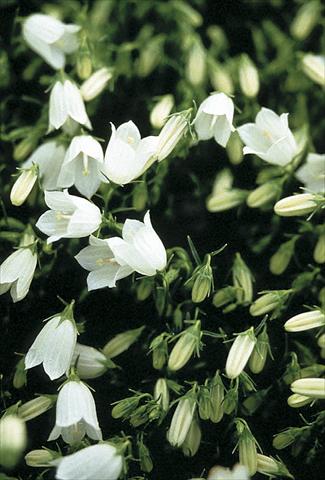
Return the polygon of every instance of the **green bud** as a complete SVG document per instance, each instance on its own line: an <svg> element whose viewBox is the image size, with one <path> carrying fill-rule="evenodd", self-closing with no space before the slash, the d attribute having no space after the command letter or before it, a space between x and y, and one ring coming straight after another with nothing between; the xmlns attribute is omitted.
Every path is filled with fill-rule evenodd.
<svg viewBox="0 0 325 480"><path fill-rule="evenodd" d="M274 436L272 444L273 444L273 447L279 450L283 449L289 446L294 443L297 439L306 429L306 427L303 427L299 428L289 428L286 430Z"/></svg>
<svg viewBox="0 0 325 480"><path fill-rule="evenodd" d="M163 368L166 362L168 354L167 343L167 339L168 335L166 333L162 333L162 334L158 336L153 339L150 345L150 351L152 352L152 356L153 366L154 368L159 370L159 369Z"/></svg>
<svg viewBox="0 0 325 480"><path fill-rule="evenodd" d="M230 161L233 165L237 165L241 163L243 159L243 144L237 132L233 132L230 137L228 142L226 146L226 150Z"/></svg>
<svg viewBox="0 0 325 480"><path fill-rule="evenodd" d="M281 275L287 268L289 264L294 253L296 239L292 239L282 244L279 248L271 258L269 267L271 272L275 275Z"/></svg>
<svg viewBox="0 0 325 480"><path fill-rule="evenodd" d="M206 254L206 258L203 265L197 268L194 272L192 278L194 281L192 288L192 301L195 303L200 303L205 300L206 297L209 297L213 283L213 275L211 265L210 266L211 256Z"/></svg>
<svg viewBox="0 0 325 480"><path fill-rule="evenodd" d="M46 412L47 410L51 409L55 402L57 397L56 395L44 395L35 398L21 405L18 409L18 415L22 420L27 421L37 417L42 414Z"/></svg>
<svg viewBox="0 0 325 480"><path fill-rule="evenodd" d="M16 415L12 414L6 414L0 420L0 463L4 468L13 469L19 461L22 454L26 446L27 440L27 436L25 422Z"/></svg>
<svg viewBox="0 0 325 480"><path fill-rule="evenodd" d="M78 76L81 80L85 80L89 78L92 72L92 61L89 52L83 52L78 56L76 66Z"/></svg>
<svg viewBox="0 0 325 480"><path fill-rule="evenodd" d="M201 322L198 320L194 325L188 328L181 333L179 338L173 348L170 354L168 362L168 368L173 371L176 371L182 368L189 360L193 354L199 355L199 351L201 346L201 339L202 335L201 328Z"/></svg>
<svg viewBox="0 0 325 480"><path fill-rule="evenodd" d="M236 289L233 287L229 286L221 289L216 292L213 298L213 305L217 308L224 306L229 303L235 301L236 297Z"/></svg>
<svg viewBox="0 0 325 480"><path fill-rule="evenodd" d="M116 404L113 408L111 413L113 418L115 418L115 419L128 417L138 406L141 397L139 395L131 397L130 397L123 399Z"/></svg>
<svg viewBox="0 0 325 480"><path fill-rule="evenodd" d="M314 248L313 255L314 261L320 264L321 264L325 263L325 233L324 233L320 235Z"/></svg>
<svg viewBox="0 0 325 480"><path fill-rule="evenodd" d="M202 387L200 387L199 395L198 400L198 409L199 415L202 420L208 420L210 416L210 392L206 384Z"/></svg>
<svg viewBox="0 0 325 480"><path fill-rule="evenodd" d="M147 42L145 48L140 49L140 56L137 62L137 72L139 76L143 78L148 76L155 69L159 62L161 58L162 48L164 39L164 35L158 35L151 38Z"/></svg>
<svg viewBox="0 0 325 480"><path fill-rule="evenodd" d="M185 73L187 79L193 86L197 86L201 85L204 81L206 76L206 55L205 50L200 40L195 40L189 52Z"/></svg>
<svg viewBox="0 0 325 480"><path fill-rule="evenodd" d="M295 408L300 408L304 406L308 405L314 401L314 399L310 397L303 395L297 394L293 394L289 396L287 402L290 407Z"/></svg>
<svg viewBox="0 0 325 480"><path fill-rule="evenodd" d="M254 475L257 470L257 454L256 441L249 428L246 422L241 419L236 419L236 426L238 438L239 462L242 465L246 466L249 474Z"/></svg>
<svg viewBox="0 0 325 480"><path fill-rule="evenodd" d="M219 372L217 372L211 382L210 387L210 413L209 417L212 422L217 423L221 421L224 413L224 404L223 406L224 398L224 386Z"/></svg>
<svg viewBox="0 0 325 480"><path fill-rule="evenodd" d="M242 404L244 410L246 415L252 415L262 406L265 401L269 391L269 388L266 389L257 391L253 393L244 400Z"/></svg>
<svg viewBox="0 0 325 480"><path fill-rule="evenodd" d="M234 92L234 87L233 82L231 76L226 67L225 64L222 65L210 60L209 65L209 76L211 84L215 91L222 92L228 95L232 95Z"/></svg>
<svg viewBox="0 0 325 480"><path fill-rule="evenodd" d="M129 330L124 332L117 335L105 345L101 352L109 358L113 358L119 355L125 351L129 349L129 347L137 341L145 327L143 326L138 328Z"/></svg>
<svg viewBox="0 0 325 480"><path fill-rule="evenodd" d="M231 387L226 393L224 397L223 407L224 411L225 414L229 415L237 409L238 405L238 389L235 387Z"/></svg>
<svg viewBox="0 0 325 480"><path fill-rule="evenodd" d="M265 365L269 349L269 338L267 332L266 327L264 327L261 333L257 337L257 341L255 345L254 349L249 359L248 365L251 371L256 374L260 373L263 369Z"/></svg>
<svg viewBox="0 0 325 480"><path fill-rule="evenodd" d="M249 303L252 301L253 293L252 274L248 267L241 257L240 253L236 253L235 260L233 266L232 272L233 280L233 284L236 289L236 295L238 303L243 304Z"/></svg>
<svg viewBox="0 0 325 480"><path fill-rule="evenodd" d="M161 378L157 380L157 381L154 388L154 399L158 401L165 412L167 412L169 407L169 391L167 382L165 378Z"/></svg>
<svg viewBox="0 0 325 480"><path fill-rule="evenodd" d="M19 162L20 161L24 160L28 155L30 155L35 148L37 143L37 141L34 137L30 136L28 136L22 140L15 146L13 154L14 159Z"/></svg>
<svg viewBox="0 0 325 480"><path fill-rule="evenodd" d="M197 452L199 448L201 441L201 432L200 425L198 419L194 417L191 424L182 446L182 450L185 456L191 457L195 455Z"/></svg>
<svg viewBox="0 0 325 480"><path fill-rule="evenodd" d="M140 466L140 467L143 472L149 473L152 471L153 467L153 463L150 454L149 450L145 444L142 441L138 443Z"/></svg>
<svg viewBox="0 0 325 480"><path fill-rule="evenodd" d="M13 379L13 384L14 388L19 389L25 386L27 382L27 373L25 369L25 362L24 357L20 359L15 368L15 371Z"/></svg>
<svg viewBox="0 0 325 480"><path fill-rule="evenodd" d="M132 202L134 209L138 212L140 212L144 210L146 206L148 199L148 194L147 187L145 182L141 182L136 184L133 190L132 195Z"/></svg>
<svg viewBox="0 0 325 480"><path fill-rule="evenodd" d="M60 458L60 454L57 452L47 449L43 448L45 449L34 450L29 452L25 455L25 461L28 466L33 467L46 467L50 466L50 462L58 458Z"/></svg>
<svg viewBox="0 0 325 480"><path fill-rule="evenodd" d="M153 289L153 283L152 278L148 277L143 278L137 282L136 286L136 290L137 300L139 301L143 301L147 299L151 294Z"/></svg>
<svg viewBox="0 0 325 480"><path fill-rule="evenodd" d="M321 4L318 0L310 1L303 4L299 9L291 25L290 30L292 35L298 40L303 40L307 38L310 34L315 26L320 20L321 14L322 9Z"/></svg>
<svg viewBox="0 0 325 480"><path fill-rule="evenodd" d="M225 211L239 206L244 202L247 196L247 192L245 190L237 189L233 189L228 191L225 191L216 195L210 196L207 200L206 207L208 211L213 213Z"/></svg>
<svg viewBox="0 0 325 480"><path fill-rule="evenodd" d="M259 91L259 78L258 71L256 67L253 62L247 54L242 54L240 59L239 70L239 79L240 87L244 95L250 98L256 97Z"/></svg>
<svg viewBox="0 0 325 480"><path fill-rule="evenodd" d="M252 316L259 316L264 315L273 311L281 309L282 307L288 299L289 295L291 294L291 290L275 290L264 294L257 299L253 303L250 307L249 311Z"/></svg>
<svg viewBox="0 0 325 480"><path fill-rule="evenodd" d="M274 475L284 477L294 478L290 473L282 462L258 453L257 456L257 472L261 473L265 475L273 477Z"/></svg>
<svg viewBox="0 0 325 480"><path fill-rule="evenodd" d="M277 198L281 190L278 182L270 182L262 185L258 187L249 194L247 198L247 205L252 208L258 208L266 205Z"/></svg>

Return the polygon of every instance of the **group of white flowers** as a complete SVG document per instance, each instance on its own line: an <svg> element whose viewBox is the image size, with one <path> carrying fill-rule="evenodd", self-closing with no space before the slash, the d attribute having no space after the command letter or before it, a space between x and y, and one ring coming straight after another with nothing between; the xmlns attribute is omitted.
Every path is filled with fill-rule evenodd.
<svg viewBox="0 0 325 480"><path fill-rule="evenodd" d="M190 110L169 116L174 103L166 95L159 106L166 122L158 135L142 137L133 121L125 122L117 128L111 123L112 133L105 152L97 139L79 128L93 129L84 104L102 92L110 78L109 70L103 68L92 75L80 88L62 72L51 90L49 102L49 133L62 128L72 139L67 149L60 139L52 138L37 148L23 165L21 173L11 191L11 202L18 207L26 200L39 177L44 193L45 202L49 209L37 220L36 227L48 237L48 244L67 238L89 237L89 245L81 250L74 258L88 272L88 291L105 287L114 288L117 281L136 272L141 275L152 276L166 268L167 256L164 245L152 226L149 211L145 215L143 221L128 219L123 224L122 237L99 238L100 229L105 221L104 215L91 199L98 191L102 183L112 183L116 188L134 181L156 162L165 160L190 128ZM99 443L53 462L57 467L56 478L61 480L118 479L123 468L123 452L111 444L102 442L102 434L98 423L95 404L91 391L79 378L92 378L104 372L106 357L99 351L77 343L77 328L73 316L73 304L47 321L25 357L25 368L29 369L42 363L45 371L52 381L67 374L67 379L59 391L56 407L56 423L48 440L55 440L61 435L64 441L73 446L86 435ZM247 123L236 130L244 144L243 153L255 155L267 163L285 168L301 155L303 149L288 126L288 114L278 115L270 109L262 108L256 117L255 123ZM47 15L35 14L27 18L23 24L23 36L28 45L56 70L64 68L66 55L78 50L78 25L67 25ZM0 265L0 295L10 290L13 302L21 301L27 294L37 265L37 243L35 234L29 231L23 235L19 248ZM192 122L198 141L213 139L222 147L226 146L233 132L234 104L232 99L224 93L213 93L201 103ZM308 153L305 162L295 173L297 179L304 184L308 197L303 200L314 202L314 194L325 193L325 154ZM257 341L252 328L237 336L229 352L225 370L230 379L238 378L253 352ZM278 214L292 214L292 199L282 199L274 209ZM238 466L236 478L247 479L247 471ZM69 193L67 189L74 186L85 199ZM301 394L300 390L293 385L293 391ZM88 358L93 368L86 367ZM72 369L77 364L78 376Z"/></svg>

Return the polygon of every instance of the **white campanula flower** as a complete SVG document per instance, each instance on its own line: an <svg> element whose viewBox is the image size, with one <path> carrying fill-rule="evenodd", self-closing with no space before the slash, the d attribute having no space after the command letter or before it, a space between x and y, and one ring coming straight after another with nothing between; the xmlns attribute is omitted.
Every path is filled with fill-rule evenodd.
<svg viewBox="0 0 325 480"><path fill-rule="evenodd" d="M238 464L234 466L233 470L219 466L213 467L209 472L208 476L208 480L249 480L248 472L246 467Z"/></svg>
<svg viewBox="0 0 325 480"><path fill-rule="evenodd" d="M90 446L70 455L66 456L61 459L57 469L56 476L56 480L95 480L117 480L120 476L123 466L123 458L114 446L106 443L98 443L100 444Z"/></svg>
<svg viewBox="0 0 325 480"><path fill-rule="evenodd" d="M95 348L77 343L75 346L75 348L71 362L71 366L75 367L77 371L78 375L82 379L97 378L105 373L107 369L107 360L105 355L101 352Z"/></svg>
<svg viewBox="0 0 325 480"><path fill-rule="evenodd" d="M246 145L243 150L243 154L254 154L270 164L284 166L291 162L293 158L297 153L297 145L293 135L288 125L288 114L286 113L279 115L267 108L263 107L257 115L254 123L248 123L238 128L238 132L242 140Z"/></svg>
<svg viewBox="0 0 325 480"><path fill-rule="evenodd" d="M244 369L254 349L256 342L256 338L254 334L254 330L252 326L251 328L241 333L237 336L230 349L227 357L226 366L226 373L229 378L233 379L238 377Z"/></svg>
<svg viewBox="0 0 325 480"><path fill-rule="evenodd" d="M34 274L37 263L37 254L33 245L34 241L34 237L29 234L25 234L19 248L10 255L0 266L0 296L9 290L13 301L15 303L25 298L29 290Z"/></svg>
<svg viewBox="0 0 325 480"><path fill-rule="evenodd" d="M80 91L76 85L69 80L66 80L62 83L61 81L57 81L52 89L50 94L49 111L49 131L56 129L69 124L72 120L91 129L92 127L86 111L85 106Z"/></svg>
<svg viewBox="0 0 325 480"><path fill-rule="evenodd" d="M79 192L88 198L92 197L98 189L102 179L104 179L101 173L101 168L103 161L103 152L100 143L95 139L88 135L81 135L73 138L67 151L65 157L60 174L58 178L58 187L66 187L75 186Z"/></svg>
<svg viewBox="0 0 325 480"><path fill-rule="evenodd" d="M51 66L55 69L62 69L65 64L65 54L70 54L77 50L78 44L77 33L81 27L73 24L65 24L59 20L48 15L41 14L37 13L29 16L24 22L22 32L25 40L31 49L37 53Z"/></svg>
<svg viewBox="0 0 325 480"><path fill-rule="evenodd" d="M90 235L89 241L89 245L80 251L75 258L81 266L90 272L87 278L87 283L89 291L105 287L111 288L116 286L116 281L129 275L135 270L125 263L119 263L114 257L114 255L109 245L109 239L100 239Z"/></svg>
<svg viewBox="0 0 325 480"><path fill-rule="evenodd" d="M322 86L325 86L325 55L315 55L310 53L303 56L302 63L302 67L305 74L312 80L316 83Z"/></svg>
<svg viewBox="0 0 325 480"><path fill-rule="evenodd" d="M140 176L148 168L147 164L150 158L155 154L157 146L157 137L153 136L142 138L138 129L132 120L121 125L116 129L112 123L112 134L105 153L104 164L102 170L104 174L108 179L117 184L122 185L129 183Z"/></svg>
<svg viewBox="0 0 325 480"><path fill-rule="evenodd" d="M91 75L88 79L84 81L80 88L81 95L85 101L89 101L93 99L99 95L105 88L107 83L113 76L113 72L105 67L98 70Z"/></svg>
<svg viewBox="0 0 325 480"><path fill-rule="evenodd" d="M194 415L196 408L196 404L192 397L183 397L179 402L172 418L171 424L169 429L167 433L167 438L170 444L175 447L180 447L184 442L189 431Z"/></svg>
<svg viewBox="0 0 325 480"><path fill-rule="evenodd" d="M61 377L69 369L75 348L77 336L77 330L73 318L66 309L63 313L56 316L47 321L45 325L40 332L31 346L25 358L25 368L30 369L42 363L45 371L51 380Z"/></svg>
<svg viewBox="0 0 325 480"><path fill-rule="evenodd" d="M78 380L68 380L59 391L56 408L56 423L47 441L55 440L61 435L64 441L69 444L79 443L86 434L94 440L102 440L101 430L98 423L95 403L91 392L87 386L82 382Z"/></svg>
<svg viewBox="0 0 325 480"><path fill-rule="evenodd" d="M38 172L41 183L44 190L54 190L58 188L58 184L57 182L66 151L63 146L54 141L49 141L37 148L29 158L22 165L23 168L29 168L34 164L38 166Z"/></svg>
<svg viewBox="0 0 325 480"><path fill-rule="evenodd" d="M116 260L121 265L127 265L135 271L141 274L149 276L155 275L157 271L162 270L166 267L167 259L166 251L162 242L153 228L151 223L149 211L144 215L144 222L128 219L125 221L122 232L122 238L116 237L108 239L108 244L111 249Z"/></svg>
<svg viewBox="0 0 325 480"><path fill-rule="evenodd" d="M214 137L215 141L222 146L225 147L229 139L231 132L235 130L232 124L234 112L234 105L232 100L225 93L214 93L204 100L201 104L194 120L194 126L199 140L207 140Z"/></svg>
<svg viewBox="0 0 325 480"><path fill-rule="evenodd" d="M52 192L45 191L45 202L50 209L41 215L36 225L42 232L49 236L47 243L51 243L63 238L77 238L86 237L99 228L101 221L101 214L99 208L88 200L74 196L69 194L67 190L61 192L54 191Z"/></svg>
<svg viewBox="0 0 325 480"><path fill-rule="evenodd" d="M303 183L308 191L315 193L325 193L325 154L320 154L310 153L307 157L306 162L303 166L298 169L295 174L299 181Z"/></svg>

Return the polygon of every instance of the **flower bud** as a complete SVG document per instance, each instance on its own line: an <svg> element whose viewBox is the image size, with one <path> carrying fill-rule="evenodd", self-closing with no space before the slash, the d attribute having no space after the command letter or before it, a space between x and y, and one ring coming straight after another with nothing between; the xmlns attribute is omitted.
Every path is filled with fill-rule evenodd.
<svg viewBox="0 0 325 480"><path fill-rule="evenodd" d="M136 290L137 300L139 301L143 301L147 299L150 295L152 293L153 285L152 278L150 277L143 277L137 282L136 286Z"/></svg>
<svg viewBox="0 0 325 480"><path fill-rule="evenodd" d="M170 444L175 447L180 447L184 443L192 422L196 408L196 404L194 398L183 397L179 402L172 418L171 424L167 434L167 438Z"/></svg>
<svg viewBox="0 0 325 480"><path fill-rule="evenodd" d="M200 303L206 299L206 297L209 297L213 283L213 276L212 269L210 264L211 260L211 255L206 255L203 265L196 268L192 276L192 278L194 281L192 288L192 299L193 303Z"/></svg>
<svg viewBox="0 0 325 480"><path fill-rule="evenodd" d="M257 299L253 303L250 307L249 311L252 316L260 316L273 311L282 307L282 306L286 301L292 290L275 290L264 294Z"/></svg>
<svg viewBox="0 0 325 480"><path fill-rule="evenodd" d="M312 212L316 209L317 205L315 199L315 195L308 193L303 194L299 194L283 198L275 204L274 209L275 213L281 216L287 217L294 216L301 216L306 215Z"/></svg>
<svg viewBox="0 0 325 480"><path fill-rule="evenodd" d="M28 169L22 170L19 176L15 182L11 190L10 197L11 203L16 206L19 206L23 204L29 195L37 179L37 166L34 165Z"/></svg>
<svg viewBox="0 0 325 480"><path fill-rule="evenodd" d="M20 359L15 368L15 371L13 379L13 384L14 388L19 389L25 386L27 382L27 377L25 368L25 364L24 357Z"/></svg>
<svg viewBox="0 0 325 480"><path fill-rule="evenodd" d="M234 189L222 192L216 195L210 196L207 200L206 207L208 211L213 213L225 211L236 207L242 204L245 200L247 196L247 192L243 190L239 189Z"/></svg>
<svg viewBox="0 0 325 480"><path fill-rule="evenodd" d="M80 88L81 95L85 101L89 101L93 99L103 92L108 82L112 79L113 75L113 71L105 67L98 70L91 75L88 79L84 81Z"/></svg>
<svg viewBox="0 0 325 480"><path fill-rule="evenodd" d="M259 91L259 76L256 67L250 58L247 54L242 54L241 57L239 67L239 79L240 87L245 96L251 98L256 97Z"/></svg>
<svg viewBox="0 0 325 480"><path fill-rule="evenodd" d="M119 355L128 349L131 345L137 341L142 332L145 327L143 326L138 328L129 330L126 331L117 335L106 344L102 350L103 354L109 358L113 358Z"/></svg>
<svg viewBox="0 0 325 480"><path fill-rule="evenodd" d="M209 62L209 76L211 84L215 91L222 92L228 95L232 95L234 92L234 87L232 79L225 65L219 65L214 62Z"/></svg>
<svg viewBox="0 0 325 480"><path fill-rule="evenodd" d="M92 62L89 51L82 51L78 56L76 64L76 68L78 76L81 80L84 80L89 78L92 72Z"/></svg>
<svg viewBox="0 0 325 480"><path fill-rule="evenodd" d="M237 132L233 132L230 137L228 142L226 146L226 150L230 161L233 165L237 165L241 163L243 159L243 144Z"/></svg>
<svg viewBox="0 0 325 480"><path fill-rule="evenodd" d="M135 185L135 186L132 193L132 202L134 209L138 212L140 212L144 210L146 206L148 198L148 194L147 187L145 182L140 182Z"/></svg>
<svg viewBox="0 0 325 480"><path fill-rule="evenodd" d="M201 431L199 422L197 418L193 418L192 422L185 439L182 445L182 450L185 456L190 457L194 456L197 452L199 448L201 441Z"/></svg>
<svg viewBox="0 0 325 480"><path fill-rule="evenodd" d="M228 390L225 395L223 405L224 413L228 415L229 415L238 408L238 388L234 387Z"/></svg>
<svg viewBox="0 0 325 480"><path fill-rule="evenodd" d="M213 298L213 305L217 308L221 307L228 304L228 303L233 302L236 298L236 289L233 287L229 286L221 289L216 292Z"/></svg>
<svg viewBox="0 0 325 480"><path fill-rule="evenodd" d="M188 123L190 114L190 110L185 111L185 112L172 115L167 121L161 131L158 137L157 154L157 158L159 162L163 160L170 155L170 154L188 130Z"/></svg>
<svg viewBox="0 0 325 480"><path fill-rule="evenodd" d="M314 398L321 399L325 399L325 378L302 378L304 379L299 379L293 382L290 387L293 392L301 395L308 396Z"/></svg>
<svg viewBox="0 0 325 480"><path fill-rule="evenodd" d="M250 475L254 475L257 470L257 456L256 441L249 428L246 422L240 419L236 420L236 425L238 437L239 463L242 465L246 466Z"/></svg>
<svg viewBox="0 0 325 480"><path fill-rule="evenodd" d="M23 160L29 155L30 155L35 148L37 143L37 139L36 139L32 136L28 136L22 140L15 146L13 154L13 158L17 161L19 162Z"/></svg>
<svg viewBox="0 0 325 480"><path fill-rule="evenodd" d="M233 180L233 176L231 170L228 168L223 168L217 175L214 182L212 192L212 196L223 192L231 189L232 188Z"/></svg>
<svg viewBox="0 0 325 480"><path fill-rule="evenodd" d="M248 195L247 200L247 205L252 208L258 208L268 204L272 201L277 198L278 194L280 193L280 189L278 183L279 182L269 182L260 186L254 190Z"/></svg>
<svg viewBox="0 0 325 480"><path fill-rule="evenodd" d="M323 335L322 333L318 339L317 343L320 348L325 348L325 333L323 333Z"/></svg>
<svg viewBox="0 0 325 480"><path fill-rule="evenodd" d="M199 415L202 420L208 420L210 416L210 392L207 386L207 381L204 386L200 387L198 401L198 409Z"/></svg>
<svg viewBox="0 0 325 480"><path fill-rule="evenodd" d="M251 272L239 253L237 253L234 262L232 272L233 280L233 284L236 289L236 294L237 300L240 304L244 304L252 302L253 293L252 276Z"/></svg>
<svg viewBox="0 0 325 480"><path fill-rule="evenodd" d="M224 386L219 372L217 372L211 382L210 389L210 419L213 423L217 423L221 421L224 413L224 404L223 406L224 398Z"/></svg>
<svg viewBox="0 0 325 480"><path fill-rule="evenodd" d="M0 420L0 464L5 468L12 469L18 462L26 446L27 438L25 422L17 416L12 414L3 416Z"/></svg>
<svg viewBox="0 0 325 480"><path fill-rule="evenodd" d="M174 105L174 97L170 94L166 94L160 98L160 99L156 104L152 110L150 116L150 122L153 127L157 129L162 128L166 121Z"/></svg>
<svg viewBox="0 0 325 480"><path fill-rule="evenodd" d="M313 253L313 257L316 263L322 264L325 263L325 233L324 233L320 235L316 244Z"/></svg>
<svg viewBox="0 0 325 480"><path fill-rule="evenodd" d="M153 468L153 464L148 447L141 441L142 442L138 442L139 453L140 467L143 472L149 473L151 472Z"/></svg>
<svg viewBox="0 0 325 480"><path fill-rule="evenodd" d="M264 327L261 333L257 336L257 340L253 351L249 359L249 367L252 372L256 374L260 373L263 369L265 365L269 349L269 338L267 332L266 327Z"/></svg>
<svg viewBox="0 0 325 480"><path fill-rule="evenodd" d="M45 449L33 450L29 452L25 455L25 461L28 466L33 467L46 467L50 466L52 461L60 457L60 456L61 455L54 451L47 449L43 448Z"/></svg>
<svg viewBox="0 0 325 480"><path fill-rule="evenodd" d="M111 414L113 418L117 419L120 418L127 417L136 410L140 401L140 397L139 395L135 395L135 396L123 399L116 403L112 410Z"/></svg>
<svg viewBox="0 0 325 480"><path fill-rule="evenodd" d="M270 264L269 267L271 272L275 275L281 275L285 271L289 264L294 253L295 245L295 239L293 239L283 243L279 248L273 255L270 260Z"/></svg>
<svg viewBox="0 0 325 480"><path fill-rule="evenodd" d="M194 353L198 354L199 352L202 334L201 329L201 322L197 321L194 325L188 328L182 332L179 338L173 348L170 354L168 362L168 368L173 371L176 371L182 368L189 360Z"/></svg>
<svg viewBox="0 0 325 480"><path fill-rule="evenodd" d="M161 378L157 380L157 381L154 388L154 399L158 401L163 409L166 413L168 411L169 403L169 391L167 382L165 378Z"/></svg>
<svg viewBox="0 0 325 480"><path fill-rule="evenodd" d="M238 334L229 351L226 363L226 373L229 378L233 379L239 376L245 367L253 350L256 343L256 338L254 334L254 328L252 327L247 330L239 334Z"/></svg>
<svg viewBox="0 0 325 480"><path fill-rule="evenodd" d="M317 309L312 311L306 312L296 315L288 320L284 325L285 330L289 332L298 332L307 330L319 327L325 326L325 315L322 311Z"/></svg>
<svg viewBox="0 0 325 480"><path fill-rule="evenodd" d="M156 35L155 37L151 37L146 43L140 51L140 56L137 62L137 72L139 76L143 78L149 76L159 63L161 58L162 48L164 37L163 35Z"/></svg>
<svg viewBox="0 0 325 480"><path fill-rule="evenodd" d="M318 22L320 18L321 12L321 3L317 0L307 2L300 7L291 25L290 30L292 35L298 40L303 40L307 38L310 34L315 26Z"/></svg>
<svg viewBox="0 0 325 480"><path fill-rule="evenodd" d="M71 363L71 366L75 366L78 374L79 378L84 379L96 378L104 374L107 370L109 365L106 357L103 353L98 350L94 348L89 346L83 345L77 343L74 352Z"/></svg>
<svg viewBox="0 0 325 480"><path fill-rule="evenodd" d="M265 455L257 453L257 472L270 476L277 476L293 478L283 463Z"/></svg>
<svg viewBox="0 0 325 480"><path fill-rule="evenodd" d="M306 427L296 428L292 427L274 436L272 444L273 444L273 447L279 450L283 449L293 444L299 436L301 436L306 429Z"/></svg>
<svg viewBox="0 0 325 480"><path fill-rule="evenodd" d="M166 362L168 353L167 348L167 341L166 334L164 333L153 339L150 345L150 351L152 351L152 356L153 366L154 368L159 370L159 369L163 368Z"/></svg>
<svg viewBox="0 0 325 480"><path fill-rule="evenodd" d="M202 84L205 79L206 69L206 56L205 51L200 41L195 41L192 46L190 50L187 62L186 69L186 77L189 82L194 86L198 86Z"/></svg>
<svg viewBox="0 0 325 480"><path fill-rule="evenodd" d="M18 415L22 420L27 421L37 417L52 408L56 400L56 395L50 395L46 396L44 395L35 398L25 403L18 408Z"/></svg>
<svg viewBox="0 0 325 480"><path fill-rule="evenodd" d="M325 57L320 55L307 54L303 56L302 63L302 68L305 74L312 80L319 85L324 86L325 84L325 77L324 73L325 65Z"/></svg>
<svg viewBox="0 0 325 480"><path fill-rule="evenodd" d="M306 396L298 394L291 394L293 395L289 396L287 402L290 407L295 408L300 408L311 403L313 400L313 398Z"/></svg>

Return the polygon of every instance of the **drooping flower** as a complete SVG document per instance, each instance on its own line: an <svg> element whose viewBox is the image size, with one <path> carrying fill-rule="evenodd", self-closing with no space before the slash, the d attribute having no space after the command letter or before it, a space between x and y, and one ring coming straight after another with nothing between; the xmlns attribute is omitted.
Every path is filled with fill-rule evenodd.
<svg viewBox="0 0 325 480"><path fill-rule="evenodd" d="M157 137L153 136L149 136L141 139L140 133L134 122L130 121L121 125L116 129L112 123L112 134L105 153L104 163L102 170L104 174L108 179L117 184L122 185L129 183L140 176L147 168L147 164L150 158L155 154L157 146Z"/></svg>
<svg viewBox="0 0 325 480"><path fill-rule="evenodd" d="M42 363L45 371L51 380L58 378L67 372L70 366L76 344L77 332L72 312L73 304L70 304L62 313L55 316L48 321L42 329L29 349L25 359L25 368L30 369Z"/></svg>
<svg viewBox="0 0 325 480"><path fill-rule="evenodd" d="M58 178L58 186L66 188L74 185L80 193L90 199L97 191L101 182L104 178L101 173L101 168L103 161L103 152L100 143L95 139L88 135L81 135L73 138L71 143L66 153L60 174Z"/></svg>
<svg viewBox="0 0 325 480"><path fill-rule="evenodd" d="M90 390L84 383L78 380L68 380L59 391L56 408L56 423L47 441L55 440L61 435L64 441L69 444L79 443L86 434L94 440L102 440L101 430L98 423L95 403Z"/></svg>
<svg viewBox="0 0 325 480"><path fill-rule="evenodd" d="M325 193L325 154L320 154L310 153L307 157L305 164L296 171L296 176L305 186L307 190L313 193Z"/></svg>
<svg viewBox="0 0 325 480"><path fill-rule="evenodd" d="M77 33L81 27L73 24L65 24L59 20L48 15L41 14L37 13L29 16L24 22L22 30L24 39L32 50L39 54L47 63L55 69L62 69L65 64L65 54L70 54L78 49L78 44Z"/></svg>
<svg viewBox="0 0 325 480"><path fill-rule="evenodd" d="M34 164L38 166L38 172L41 183L44 190L54 190L58 188L57 180L61 169L65 154L65 148L55 141L49 141L37 148L29 158L22 165L23 168L29 168Z"/></svg>
<svg viewBox="0 0 325 480"><path fill-rule="evenodd" d="M123 458L114 446L106 443L98 443L100 444L90 446L70 455L66 456L61 459L57 469L56 476L56 480L95 480L117 480L121 473L123 466Z"/></svg>
<svg viewBox="0 0 325 480"><path fill-rule="evenodd" d="M120 264L114 257L114 255L109 245L109 239L100 239L90 235L89 241L89 245L80 251L75 257L79 264L84 268L90 272L87 278L88 291L106 287L112 288L116 286L116 281L129 275L133 272L133 268L124 263L125 264Z"/></svg>
<svg viewBox="0 0 325 480"><path fill-rule="evenodd" d="M225 147L229 139L231 132L235 130L232 124L233 121L234 107L233 101L225 93L214 93L202 102L194 120L194 126L199 140L207 140L214 137L215 141L222 146Z"/></svg>
<svg viewBox="0 0 325 480"><path fill-rule="evenodd" d="M5 294L10 288L10 292L13 302L15 303L25 298L29 290L37 263L37 254L34 245L34 236L26 232L23 237L19 248L10 255L0 266L0 295Z"/></svg>
<svg viewBox="0 0 325 480"><path fill-rule="evenodd" d="M80 91L76 85L69 80L66 80L62 83L61 81L57 81L51 91L49 107L49 131L57 129L70 123L72 120L91 129L92 127L86 111L85 106Z"/></svg>
<svg viewBox="0 0 325 480"><path fill-rule="evenodd" d="M165 269L167 261L166 251L162 242L153 228L151 223L149 211L144 215L144 222L128 219L125 221L122 232L122 238L116 237L108 239L108 244L111 249L116 260L121 265L127 265L133 270L141 274L149 276L155 275L157 271Z"/></svg>
<svg viewBox="0 0 325 480"><path fill-rule="evenodd" d="M51 243L63 238L79 238L88 236L98 228L101 222L101 214L99 208L88 200L69 194L66 189L62 192L55 191L51 192L45 191L45 202L50 209L41 215L36 225L42 232L49 236L47 243Z"/></svg>
<svg viewBox="0 0 325 480"><path fill-rule="evenodd" d="M293 135L288 125L288 113L279 115L267 108L263 107L257 115L254 123L248 123L238 128L238 132L242 140L246 145L243 150L243 154L255 154L268 163L283 166L287 165L297 153L297 145Z"/></svg>

